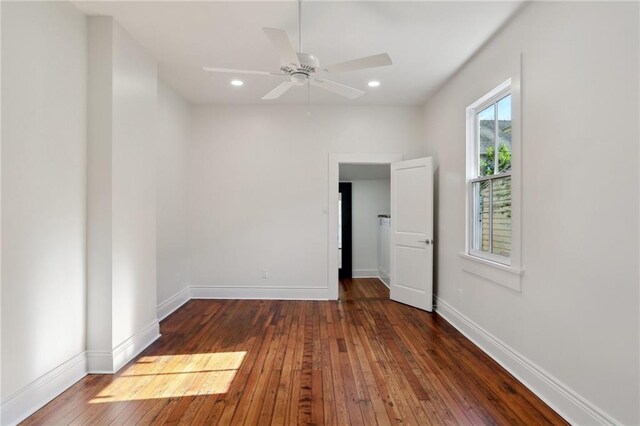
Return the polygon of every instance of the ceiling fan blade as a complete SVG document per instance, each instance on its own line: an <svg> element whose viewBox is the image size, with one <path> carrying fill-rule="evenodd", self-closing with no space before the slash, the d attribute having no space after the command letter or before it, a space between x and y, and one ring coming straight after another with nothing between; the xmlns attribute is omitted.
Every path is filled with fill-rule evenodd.
<svg viewBox="0 0 640 426"><path fill-rule="evenodd" d="M339 83L321 78L316 78L310 80L311 85L327 90L348 98L353 99L357 98L365 93L365 92Z"/></svg>
<svg viewBox="0 0 640 426"><path fill-rule="evenodd" d="M295 49L286 31L279 29L269 28L264 28L262 29L282 59L283 64L293 64L300 65Z"/></svg>
<svg viewBox="0 0 640 426"><path fill-rule="evenodd" d="M261 98L264 100L272 100L277 99L283 94L293 87L295 85L290 81L286 81L277 86L264 96Z"/></svg>
<svg viewBox="0 0 640 426"><path fill-rule="evenodd" d="M264 75L271 76L286 76L289 74L277 73L270 72L264 71L247 70L235 69L221 68L213 67L203 67L203 70L209 72L223 73L240 74Z"/></svg>
<svg viewBox="0 0 640 426"><path fill-rule="evenodd" d="M325 72L341 72L352 71L370 68L374 68L383 66L392 65L392 60L386 52L381 54L375 55L353 60L331 65L323 68Z"/></svg>

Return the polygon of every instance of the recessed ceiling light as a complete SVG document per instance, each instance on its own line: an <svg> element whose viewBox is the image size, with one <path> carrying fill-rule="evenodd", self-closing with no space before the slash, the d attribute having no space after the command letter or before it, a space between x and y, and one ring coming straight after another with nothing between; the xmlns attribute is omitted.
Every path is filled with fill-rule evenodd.
<svg viewBox="0 0 640 426"><path fill-rule="evenodd" d="M381 86L380 85L380 83L381 82L373 80L375 81L370 81L368 82L368 86L373 88Z"/></svg>
<svg viewBox="0 0 640 426"><path fill-rule="evenodd" d="M239 87L244 85L242 84L244 84L242 80L233 80L229 83L233 86Z"/></svg>

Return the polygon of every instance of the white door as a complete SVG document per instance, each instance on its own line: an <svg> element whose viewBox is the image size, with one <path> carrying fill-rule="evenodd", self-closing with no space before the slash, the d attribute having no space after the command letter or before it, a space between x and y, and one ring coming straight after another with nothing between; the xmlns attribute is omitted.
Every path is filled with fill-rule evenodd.
<svg viewBox="0 0 640 426"><path fill-rule="evenodd" d="M428 311L432 311L433 265L433 167L431 157L423 158L393 163L391 165L391 284L390 299Z"/></svg>

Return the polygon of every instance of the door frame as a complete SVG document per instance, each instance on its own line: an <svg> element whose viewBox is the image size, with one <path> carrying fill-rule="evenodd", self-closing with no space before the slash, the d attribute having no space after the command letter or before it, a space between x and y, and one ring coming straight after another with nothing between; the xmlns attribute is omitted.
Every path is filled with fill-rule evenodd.
<svg viewBox="0 0 640 426"><path fill-rule="evenodd" d="M352 211L352 186L351 182L339 182L339 191L342 195L342 253L341 257L342 261L339 270L339 279L352 278Z"/></svg>
<svg viewBox="0 0 640 426"><path fill-rule="evenodd" d="M340 164L390 164L404 159L403 154L387 153L329 153L329 160L328 189L328 201L327 212L328 216L327 263L328 268L327 273L327 295L329 300L338 300L339 296L338 255L338 204L339 182L339 168Z"/></svg>

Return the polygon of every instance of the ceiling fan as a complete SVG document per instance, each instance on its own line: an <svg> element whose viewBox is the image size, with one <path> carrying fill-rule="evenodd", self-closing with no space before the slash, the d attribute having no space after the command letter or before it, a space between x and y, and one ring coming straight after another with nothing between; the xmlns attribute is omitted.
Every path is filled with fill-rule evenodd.
<svg viewBox="0 0 640 426"><path fill-rule="evenodd" d="M282 65L279 72L260 71L211 67L203 67L203 71L222 73L264 75L278 77L287 79L261 98L265 100L272 100L276 99L295 86L303 86L307 84L341 95L350 99L354 99L364 94L364 91L326 79L320 76L329 73L346 72L391 65L392 61L388 54L384 53L322 67L317 57L308 53L302 53L301 20L301 4L299 0L298 4L299 44L299 52L296 51L286 31L272 28L263 28L264 33L280 56Z"/></svg>

